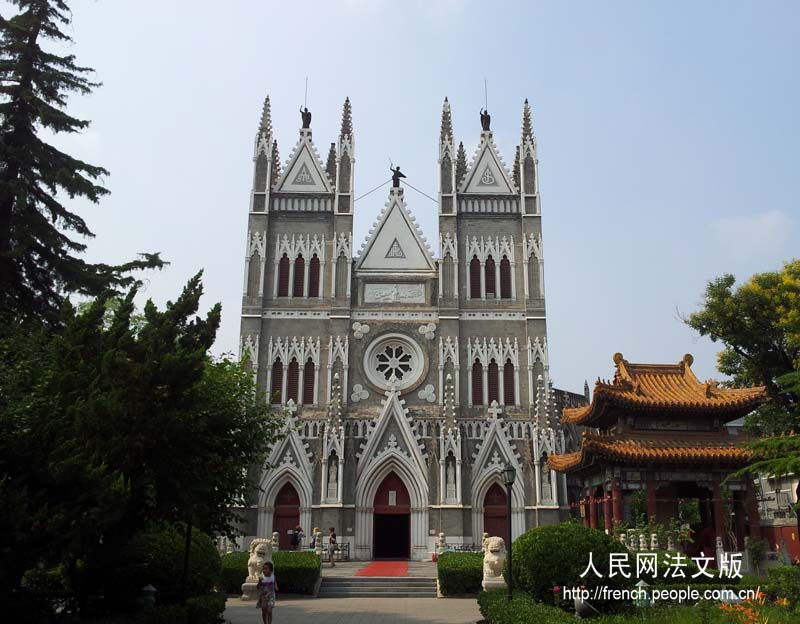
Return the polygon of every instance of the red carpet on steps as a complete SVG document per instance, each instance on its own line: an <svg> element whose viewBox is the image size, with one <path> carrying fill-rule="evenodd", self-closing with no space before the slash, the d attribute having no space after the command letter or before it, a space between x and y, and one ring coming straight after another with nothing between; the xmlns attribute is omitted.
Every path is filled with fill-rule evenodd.
<svg viewBox="0 0 800 624"><path fill-rule="evenodd" d="M377 561L369 564L356 572L355 576L392 577L404 577L408 576L408 565L407 561Z"/></svg>

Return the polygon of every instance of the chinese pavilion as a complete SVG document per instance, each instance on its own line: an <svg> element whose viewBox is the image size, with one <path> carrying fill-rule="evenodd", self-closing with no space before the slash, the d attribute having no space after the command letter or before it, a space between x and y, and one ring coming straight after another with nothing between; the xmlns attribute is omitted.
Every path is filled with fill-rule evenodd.
<svg viewBox="0 0 800 624"><path fill-rule="evenodd" d="M576 452L549 455L548 463L551 468L567 474L572 482L580 484L581 497L578 503L585 525L611 532L629 517L634 494L643 490L648 517L663 525L677 518L681 500L697 499L700 521L693 524L694 542L686 551L712 550L719 536L727 547L741 548L746 535L758 536L760 532L758 511L752 481L748 479L724 481L731 473L746 465L749 459L745 438L726 424L750 412L765 399L764 387L722 388L714 381L700 382L692 371L693 357L687 353L679 363L670 365L630 363L619 352L613 357L616 369L612 383L597 380L590 405L563 410L562 422L584 427L580 449Z"/></svg>

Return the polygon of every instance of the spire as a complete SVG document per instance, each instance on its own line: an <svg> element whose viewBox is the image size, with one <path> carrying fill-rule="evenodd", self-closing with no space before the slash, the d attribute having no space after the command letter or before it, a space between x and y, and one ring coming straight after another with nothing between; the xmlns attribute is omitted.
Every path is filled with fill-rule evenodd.
<svg viewBox="0 0 800 624"><path fill-rule="evenodd" d="M442 413L446 428L454 429L456 428L454 388L452 376L449 372L446 377L444 392L444 399Z"/></svg>
<svg viewBox="0 0 800 624"><path fill-rule="evenodd" d="M453 133L451 113L450 105L447 97L445 97L443 105L442 114L440 134L440 143L453 143Z"/></svg>
<svg viewBox="0 0 800 624"><path fill-rule="evenodd" d="M340 132L340 138L348 137L352 137L353 133L352 118L352 111L349 97L346 97L343 107L342 120Z"/></svg>
<svg viewBox="0 0 800 624"><path fill-rule="evenodd" d="M515 152L513 167L513 177L514 183L518 189L520 186L520 150L518 145Z"/></svg>
<svg viewBox="0 0 800 624"><path fill-rule="evenodd" d="M328 411L328 421L331 426L336 426L341 425L341 389L338 372L333 375L333 381L331 389L331 396Z"/></svg>
<svg viewBox="0 0 800 624"><path fill-rule="evenodd" d="M331 142L326 164L326 171L331 181L335 183L336 179L336 159L337 155L336 150L336 144L333 142Z"/></svg>
<svg viewBox="0 0 800 624"><path fill-rule="evenodd" d="M280 159L278 149L277 141L273 139L271 156L272 166L270 184L270 188L274 188L275 183L277 182L280 177Z"/></svg>
<svg viewBox="0 0 800 624"><path fill-rule="evenodd" d="M533 141L533 135L531 117L531 108L526 97L524 104L523 110L522 131L522 138L524 143L527 140Z"/></svg>
<svg viewBox="0 0 800 624"><path fill-rule="evenodd" d="M456 166L456 184L461 184L463 179L466 174L467 168L467 158L465 150L462 142L460 142L457 153Z"/></svg>
<svg viewBox="0 0 800 624"><path fill-rule="evenodd" d="M264 101L259 127L259 134L272 135L271 111L270 99L268 95L267 95Z"/></svg>
<svg viewBox="0 0 800 624"><path fill-rule="evenodd" d="M587 402L590 402L590 391L588 381L589 380L585 380L584 387L584 396Z"/></svg>

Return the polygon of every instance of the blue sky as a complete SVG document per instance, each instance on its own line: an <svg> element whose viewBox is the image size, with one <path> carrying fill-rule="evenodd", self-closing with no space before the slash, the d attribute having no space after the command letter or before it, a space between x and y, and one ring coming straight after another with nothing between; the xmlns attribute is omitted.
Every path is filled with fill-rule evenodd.
<svg viewBox="0 0 800 624"><path fill-rule="evenodd" d="M221 300L224 319L217 351L237 351L246 222L252 174L252 143L264 95L270 93L281 158L286 159L296 139L306 75L315 141L323 157L337 133L344 96L352 99L356 142L356 191L359 195L388 179L388 158L401 165L411 184L435 197L438 129L444 95L452 102L456 136L471 150L477 143L485 77L496 142L509 164L518 140L523 99L531 100L539 149L551 370L557 386L581 391L584 378L611 377L613 352L620 351L632 361L677 362L685 351L695 354L695 370L701 379L714 376L717 346L697 336L678 319L697 308L707 279L728 271L741 279L800 255L800 212L797 200L800 4L788 2L460 2L454 1L236 2L104 1L74 1L73 50L80 63L94 67L104 86L91 96L73 100L71 111L94 121L86 134L59 140L62 146L112 171L106 183L113 193L98 206L76 205L97 233L88 255L93 260L125 261L138 251L160 250L172 266L150 277L144 294L162 305L200 268L205 269L205 307ZM408 203L431 243L438 239L436 205L410 190ZM356 249L386 198L382 190L356 203Z"/></svg>

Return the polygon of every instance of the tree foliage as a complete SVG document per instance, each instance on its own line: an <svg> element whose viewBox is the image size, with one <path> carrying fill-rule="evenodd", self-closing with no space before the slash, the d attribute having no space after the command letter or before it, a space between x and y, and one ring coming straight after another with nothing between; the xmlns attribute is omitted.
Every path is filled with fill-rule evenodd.
<svg viewBox="0 0 800 624"><path fill-rule="evenodd" d="M230 511L254 485L247 476L248 468L264 461L267 449L278 433L281 422L272 416L264 397L256 393L253 377L241 364L227 357L215 361L207 355L219 325L220 308L217 304L203 318L196 316L203 290L199 274L191 279L179 297L160 311L151 301L145 305L141 324L137 324L132 291L110 313L104 296L79 313L67 305L59 332L26 333L19 329L0 335L0 497L0 564L2 587L17 587L24 571L42 562L48 566L62 564L71 589L78 598L101 594L127 543L136 532L161 521L176 525L189 518L192 525L208 533L233 533L236 519Z"/></svg>
<svg viewBox="0 0 800 624"><path fill-rule="evenodd" d="M142 254L138 259L119 265L88 263L79 256L87 246L70 234L85 238L93 235L86 222L63 204L64 198L83 198L95 203L108 192L99 182L107 170L69 155L43 139L42 134L77 133L87 128L90 122L68 115L66 107L69 94L87 94L100 85L90 79L91 69L78 65L73 55L59 55L42 47L46 41L62 47L72 41L63 31L72 18L65 0L12 0L20 12L11 18L0 16L0 311L6 319L34 317L53 319L59 311L64 294L72 292L95 296L110 288L125 288L135 283L130 271L164 265L157 254Z"/></svg>

